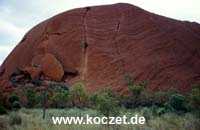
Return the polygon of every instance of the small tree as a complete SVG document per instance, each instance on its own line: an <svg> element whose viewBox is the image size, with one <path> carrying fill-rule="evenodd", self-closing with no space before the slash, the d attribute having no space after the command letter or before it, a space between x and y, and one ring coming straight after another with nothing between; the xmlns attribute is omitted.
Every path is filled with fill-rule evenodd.
<svg viewBox="0 0 200 130"><path fill-rule="evenodd" d="M0 115L7 114L8 114L7 110L2 106L0 104Z"/></svg>
<svg viewBox="0 0 200 130"><path fill-rule="evenodd" d="M130 86L128 86L131 93L132 101L132 107L136 107L137 105L138 99L139 97L142 93L145 87L145 85L132 83L130 84L128 85Z"/></svg>
<svg viewBox="0 0 200 130"><path fill-rule="evenodd" d="M41 107L41 103L42 99L43 96L41 92L36 92L35 98L36 102L36 107Z"/></svg>
<svg viewBox="0 0 200 130"><path fill-rule="evenodd" d="M69 96L72 102L72 105L78 107L83 107L83 103L88 99L87 94L86 94L84 85L81 83L77 83L75 84L70 88L69 92Z"/></svg>
<svg viewBox="0 0 200 130"><path fill-rule="evenodd" d="M68 95L69 95L68 91L60 87L56 87L55 91L56 91L54 95L50 98L51 104L51 106L57 108L64 107L68 100Z"/></svg>
<svg viewBox="0 0 200 130"><path fill-rule="evenodd" d="M21 108L21 105L19 101L15 101L12 105L12 108L15 110L17 110Z"/></svg>
<svg viewBox="0 0 200 130"><path fill-rule="evenodd" d="M8 102L10 103L11 107L12 105L15 101L19 101L19 98L17 94L15 93L14 93L8 97Z"/></svg>
<svg viewBox="0 0 200 130"><path fill-rule="evenodd" d="M177 111L181 111L186 112L187 110L186 102L187 103L186 97L181 94L174 94L173 96L172 94L172 98L171 96L169 100L165 105L165 106L172 109L173 110Z"/></svg>
<svg viewBox="0 0 200 130"><path fill-rule="evenodd" d="M90 100L94 103L95 107L99 112L108 117L111 115L117 115L119 111L118 112L119 102L118 98L116 98L115 94L109 89L104 89L99 92L97 92L90 96Z"/></svg>
<svg viewBox="0 0 200 130"><path fill-rule="evenodd" d="M27 101L27 107L30 108L34 107L37 103L36 98L36 94L35 90L34 90L30 88L29 88L25 90Z"/></svg>
<svg viewBox="0 0 200 130"><path fill-rule="evenodd" d="M10 104L12 109L17 110L21 108L21 104L20 104L18 95L15 93L13 94L10 96L9 95L8 101Z"/></svg>

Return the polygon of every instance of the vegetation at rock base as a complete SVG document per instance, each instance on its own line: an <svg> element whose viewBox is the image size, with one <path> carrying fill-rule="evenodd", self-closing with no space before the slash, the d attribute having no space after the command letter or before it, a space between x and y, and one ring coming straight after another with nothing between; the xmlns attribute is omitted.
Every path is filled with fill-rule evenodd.
<svg viewBox="0 0 200 130"><path fill-rule="evenodd" d="M9 96L8 100L11 105L16 101L19 101L19 98L17 94L15 93L13 94L10 96Z"/></svg>
<svg viewBox="0 0 200 130"><path fill-rule="evenodd" d="M84 107L86 102L88 98L88 95L86 94L85 87L83 83L77 83L75 84L70 88L69 93L69 97L72 103L73 108L74 107L78 107L80 108Z"/></svg>
<svg viewBox="0 0 200 130"><path fill-rule="evenodd" d="M115 94L109 89L107 88L102 90L98 92L97 92L90 96L90 100L94 103L94 109L98 110L99 112L108 117L111 116L115 116L119 114L118 111L119 113L119 101L116 97Z"/></svg>
<svg viewBox="0 0 200 130"><path fill-rule="evenodd" d="M7 114L8 114L7 110L2 106L0 106L0 115Z"/></svg>
<svg viewBox="0 0 200 130"><path fill-rule="evenodd" d="M11 95L8 97L8 102L10 103L11 109L16 110L20 109L21 107L21 106L18 95L15 93Z"/></svg>
<svg viewBox="0 0 200 130"><path fill-rule="evenodd" d="M84 108L86 107L95 109L107 116L112 115L118 111L117 109L121 108L121 107L129 109L136 109L142 107L157 107L162 108L159 113L170 112L181 112L179 113L194 112L199 113L200 103L200 87L194 87L191 93L184 95L177 92L173 90L162 92L155 92L149 93L144 90L146 86L145 84L137 84L131 81L127 84L130 91L130 96L125 96L118 93L113 92L111 89L107 88L96 92L91 95L88 95L85 90L85 87L83 83L77 83L71 86L69 90L63 87L56 83L52 83L51 87L46 90L44 89L38 93L34 88L28 88L24 87L21 92L14 93L8 97L8 101L10 105L9 109L20 109L21 107L30 108L41 108L42 100L44 96L43 91L47 91L47 97L46 106L49 108L68 108L73 107Z"/></svg>
<svg viewBox="0 0 200 130"><path fill-rule="evenodd" d="M139 130L148 129L154 130L161 129L172 130L170 129L181 130L197 130L200 126L200 114L199 110L200 96L200 87L194 87L191 93L183 95L174 90L171 90L163 92L155 92L149 93L144 90L147 84L139 84L132 82L128 82L127 86L130 91L130 95L125 96L118 93L114 92L108 87L98 91L90 95L87 94L85 90L85 85L82 83L77 83L73 85L68 89L65 89L64 86L61 86L57 83L52 82L50 86L46 89L41 89L41 91L37 91L33 88L29 87L25 87L20 91L16 93L11 94L7 99L10 106L6 108L0 106L0 114L4 114L0 118L0 127L5 130L10 130L14 129L19 130L33 130L31 129L44 130L49 129L51 130L58 129L62 130L67 129L73 130L80 129L86 130L84 129L114 130L135 129ZM146 119L146 124L141 126L133 125L112 125L108 127L104 125L84 125L52 125L51 118L53 116L65 115L66 116L70 115L71 116L76 115L83 116L87 114L95 116L119 116L124 114L130 116L135 113L144 116ZM41 103L44 96L43 91L47 91L46 102L47 111L46 119L42 121L42 107ZM33 123L36 125L31 125ZM56 108L58 109L51 109Z"/></svg>
<svg viewBox="0 0 200 130"><path fill-rule="evenodd" d="M21 108L21 105L19 101L15 101L12 105L12 108L15 110L17 110Z"/></svg>
<svg viewBox="0 0 200 130"><path fill-rule="evenodd" d="M66 107L66 104L69 98L69 94L68 91L67 91L64 89L58 86L55 86L56 90L55 88L55 93L54 94L50 99L50 101L51 107L56 108L61 108Z"/></svg>

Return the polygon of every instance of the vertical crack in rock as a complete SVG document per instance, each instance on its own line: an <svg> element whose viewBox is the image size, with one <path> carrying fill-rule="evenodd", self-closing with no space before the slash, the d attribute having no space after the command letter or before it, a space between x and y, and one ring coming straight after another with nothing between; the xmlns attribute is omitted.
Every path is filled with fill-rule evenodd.
<svg viewBox="0 0 200 130"><path fill-rule="evenodd" d="M115 49L116 47L117 53L119 56L120 52L118 44L116 38L119 32L120 22L119 23L118 21L117 26L114 37L113 40L114 38Z"/></svg>
<svg viewBox="0 0 200 130"><path fill-rule="evenodd" d="M84 39L84 50L83 65L83 69L82 80L86 79L85 78L85 77L87 70L88 56L88 47L87 32L87 26L86 21L87 23L86 19L87 20L86 18L89 10L92 8L90 7L86 7L86 11L84 15L84 36L85 34Z"/></svg>
<svg viewBox="0 0 200 130"><path fill-rule="evenodd" d="M113 39L115 46L117 55L120 57L121 54L119 44L118 46L117 38L120 28L120 21L118 21L116 29L115 34L113 38ZM120 65L120 66L123 70L121 71L125 72L124 65L125 65L123 59L121 58L119 59Z"/></svg>

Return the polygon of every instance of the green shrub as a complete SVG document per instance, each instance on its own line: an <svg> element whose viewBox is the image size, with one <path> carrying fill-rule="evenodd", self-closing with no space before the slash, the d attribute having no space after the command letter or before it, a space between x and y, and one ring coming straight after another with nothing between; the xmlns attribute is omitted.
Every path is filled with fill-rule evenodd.
<svg viewBox="0 0 200 130"><path fill-rule="evenodd" d="M133 80L131 74L126 74L124 77L126 87L127 86L128 86L132 84L133 84Z"/></svg>
<svg viewBox="0 0 200 130"><path fill-rule="evenodd" d="M35 98L36 104L35 102L35 107L41 107L42 100L43 98L43 94L40 92L36 92Z"/></svg>
<svg viewBox="0 0 200 130"><path fill-rule="evenodd" d="M169 101L165 104L166 108L171 109L173 112L173 110L178 111L186 112L187 111L187 107L186 103L188 103L188 100L187 102L186 97L180 94L176 94L174 95L171 97L170 97Z"/></svg>
<svg viewBox="0 0 200 130"><path fill-rule="evenodd" d="M96 109L102 114L108 117L108 116L113 115L118 115L119 113L119 109L118 111L119 105L119 101L117 97L116 99L116 95L109 89L103 89L102 91L94 93L94 94L90 96L90 100L94 103L95 107L95 109Z"/></svg>
<svg viewBox="0 0 200 130"><path fill-rule="evenodd" d="M139 104L138 100L140 95L141 95L145 87L144 85L132 83L133 84L131 84L128 86L131 93L132 101L132 107L134 108L138 106Z"/></svg>
<svg viewBox="0 0 200 130"><path fill-rule="evenodd" d="M8 97L8 101L10 104L11 106L15 101L19 101L19 98L17 94L15 93L13 94Z"/></svg>
<svg viewBox="0 0 200 130"><path fill-rule="evenodd" d="M65 104L67 103L69 96L69 92L62 88L58 88L57 87L56 92L50 99L52 108L53 107L58 108L62 108L66 106Z"/></svg>
<svg viewBox="0 0 200 130"><path fill-rule="evenodd" d="M171 94L167 92L154 92L152 93L144 93L140 96L139 101L140 105L143 106L144 106L148 107L155 106L163 107L166 102L168 102L168 101L172 95L173 94Z"/></svg>
<svg viewBox="0 0 200 130"><path fill-rule="evenodd" d="M69 97L72 102L73 106L76 107L83 107L84 103L87 101L88 97L85 90L84 84L80 83L77 83L75 84L70 88L69 93Z"/></svg>
<svg viewBox="0 0 200 130"><path fill-rule="evenodd" d="M167 111L164 107L159 107L158 109L157 107L156 114L156 115L160 115L159 116L168 112Z"/></svg>
<svg viewBox="0 0 200 130"><path fill-rule="evenodd" d="M133 97L138 98L139 96L142 92L144 90L144 86L137 84L134 83L129 85L129 89Z"/></svg>
<svg viewBox="0 0 200 130"><path fill-rule="evenodd" d="M0 115L7 114L8 113L6 109L2 106L0 106Z"/></svg>
<svg viewBox="0 0 200 130"><path fill-rule="evenodd" d="M25 105L29 108L33 108L37 103L36 97L36 93L35 90L34 90L30 88L29 88L25 90L25 95L27 100L27 104Z"/></svg>
<svg viewBox="0 0 200 130"><path fill-rule="evenodd" d="M21 107L21 105L19 101L16 101L12 104L12 108L16 110L20 109Z"/></svg>
<svg viewBox="0 0 200 130"><path fill-rule="evenodd" d="M122 96L120 100L119 99L120 103L120 106L126 108L130 109L130 107L131 109L133 105L132 104L132 98L131 100L130 96Z"/></svg>

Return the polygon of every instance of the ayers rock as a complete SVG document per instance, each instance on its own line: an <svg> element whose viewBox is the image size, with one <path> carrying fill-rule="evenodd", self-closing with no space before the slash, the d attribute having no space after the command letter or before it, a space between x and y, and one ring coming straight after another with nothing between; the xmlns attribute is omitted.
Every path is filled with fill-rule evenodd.
<svg viewBox="0 0 200 130"><path fill-rule="evenodd" d="M148 12L138 7L128 4L119 3L119 4L81 8L71 10L57 15L39 24L30 30L12 52L6 59L1 66L1 87L10 82L8 76L17 69L23 70L29 74L32 79L49 79L61 82L65 80L70 84L77 82L83 82L89 92L95 91L107 86L118 92L126 93L127 89L124 76L129 75L135 82L140 83L144 82L148 83L147 89L152 91L165 90L173 87L182 92L187 92L191 90L192 86L200 84L200 24L193 22L181 21L165 17Z"/></svg>

